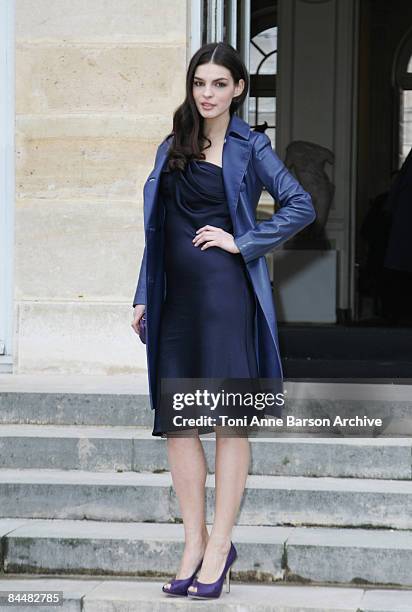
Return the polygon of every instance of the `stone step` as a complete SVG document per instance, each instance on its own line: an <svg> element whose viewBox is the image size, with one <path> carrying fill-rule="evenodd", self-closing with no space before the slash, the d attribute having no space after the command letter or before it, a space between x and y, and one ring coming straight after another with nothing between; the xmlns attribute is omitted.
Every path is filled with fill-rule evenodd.
<svg viewBox="0 0 412 612"><path fill-rule="evenodd" d="M153 414L150 408L148 396L143 394L77 393L43 392L34 393L33 392L0 392L0 424L16 424L20 423L46 425L96 425L119 426L149 427L153 426Z"/></svg>
<svg viewBox="0 0 412 612"><path fill-rule="evenodd" d="M233 579L245 582L266 582L297 583L312 586L319 584L354 586L382 586L393 588L412 585L412 532L387 530L287 527L252 527L235 525L231 536L239 555L233 567ZM182 524L124 523L114 522L109 524L87 520L78 521L64 520L26 520L4 519L0 521L1 553L4 574L49 574L104 575L154 577L174 577L177 562L183 551L184 532Z"/></svg>
<svg viewBox="0 0 412 612"><path fill-rule="evenodd" d="M151 436L151 430L132 427L42 425L10 425L0 425L0 468L17 469L35 468L40 469L46 468L97 471L141 471L156 472L169 470L166 440ZM251 438L251 459L250 474L297 476L320 476L412 480L412 440L407 438L286 438ZM215 439L204 436L202 440L206 455L209 473L214 471Z"/></svg>
<svg viewBox="0 0 412 612"><path fill-rule="evenodd" d="M65 379L59 376L27 377L16 375L6 377L0 374L0 424L19 423L66 425L93 425L153 427L153 412L150 408L148 393L142 391L143 381L141 376L135 384L128 376L98 378L81 376ZM350 428L340 426L322 427L287 427L286 432L299 434L304 433L343 437L354 434L363 437L390 436L401 437L412 436L412 386L407 384L390 384L331 381L326 383L317 381L305 382L285 381L286 401L283 416L292 415L296 417L327 417L333 421L336 415L344 417L357 415L383 419L383 426L358 427ZM282 435L282 429L278 428L271 435Z"/></svg>
<svg viewBox="0 0 412 612"><path fill-rule="evenodd" d="M225 584L220 599L199 601L183 598L174 598L164 595L161 591L162 582L158 580L151 580L116 578L107 579L91 576L74 578L70 577L46 578L31 575L23 578L15 577L0 578L0 591L4 594L14 591L32 591L62 592L63 605L58 609L62 612L151 612L155 609L157 612L202 610L225 612L405 612L412 610L412 591L404 589L386 589L325 586L309 586L244 584L231 581L230 593L226 593ZM28 606L20 606L14 605L11 609L17 612L27 612ZM50 607L35 606L38 612L50 612Z"/></svg>
<svg viewBox="0 0 412 612"><path fill-rule="evenodd" d="M2 469L0 473L0 518L89 519L100 521L128 521L173 522L181 520L181 514L173 486L170 472L156 474L145 472L91 472L76 470L16 470ZM412 481L355 479L249 475L237 520L237 525L309 525L355 527L382 527L398 529L412 529ZM214 475L208 474L206 484L206 520L212 521L214 510Z"/></svg>

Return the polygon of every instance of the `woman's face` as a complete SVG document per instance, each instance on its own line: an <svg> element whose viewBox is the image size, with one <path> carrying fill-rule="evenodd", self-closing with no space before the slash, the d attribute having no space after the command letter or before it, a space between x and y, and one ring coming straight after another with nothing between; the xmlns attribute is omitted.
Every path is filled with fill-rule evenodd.
<svg viewBox="0 0 412 612"><path fill-rule="evenodd" d="M230 107L233 97L239 95L243 90L244 84L244 80L240 79L238 84L236 85L229 70L222 66L211 63L201 65L197 66L194 74L193 85L193 95L198 111L203 118L208 119L214 118L226 112ZM207 104L207 106L202 105Z"/></svg>

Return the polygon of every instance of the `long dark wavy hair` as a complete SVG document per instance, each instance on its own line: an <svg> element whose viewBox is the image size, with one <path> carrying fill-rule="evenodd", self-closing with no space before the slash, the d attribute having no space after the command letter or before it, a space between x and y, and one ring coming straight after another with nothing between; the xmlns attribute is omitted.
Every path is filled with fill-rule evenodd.
<svg viewBox="0 0 412 612"><path fill-rule="evenodd" d="M245 83L244 89L240 95L233 97L229 110L231 117L244 101L249 88L249 76L245 65L236 49L227 43L221 42L214 42L202 46L192 57L189 64L186 77L186 96L183 102L175 111L173 117L173 131L167 135L166 139L173 136L169 150L167 166L168 171L176 169L184 170L188 162L192 159L205 159L205 155L202 151L203 140L209 140L208 149L211 145L211 141L203 134L204 120L198 111L193 96L193 84L195 71L198 66L210 62L227 68L230 72L235 83L238 84L239 80L243 79Z"/></svg>

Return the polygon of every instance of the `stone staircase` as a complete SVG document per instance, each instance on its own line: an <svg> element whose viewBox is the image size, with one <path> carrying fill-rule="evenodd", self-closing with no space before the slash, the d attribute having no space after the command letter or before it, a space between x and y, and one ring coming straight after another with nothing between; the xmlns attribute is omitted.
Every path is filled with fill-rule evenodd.
<svg viewBox="0 0 412 612"><path fill-rule="evenodd" d="M107 377L103 381L81 378L33 377L0 377L0 591L63 591L63 605L55 609L79 611L183 610L200 609L252 611L412 612L412 438L392 437L305 437L295 432L286 437L252 438L252 463L241 508L232 535L239 555L232 572L231 592L214 601L196 601L162 595L160 585L175 574L182 549L183 526L168 467L165 440L151 436L152 418L147 397L135 383L137 378ZM207 497L207 522L213 522L214 440L202 438L208 462ZM400 396L385 404L385 409L406 416L410 408L408 389L403 385ZM319 410L321 399L312 408ZM24 605L13 608L27 610Z"/></svg>

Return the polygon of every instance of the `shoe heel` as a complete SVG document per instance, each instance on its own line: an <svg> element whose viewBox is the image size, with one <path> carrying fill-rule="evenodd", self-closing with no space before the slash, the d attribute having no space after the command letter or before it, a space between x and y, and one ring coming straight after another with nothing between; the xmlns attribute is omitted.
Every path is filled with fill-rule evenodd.
<svg viewBox="0 0 412 612"><path fill-rule="evenodd" d="M226 593L229 593L230 591L230 573L231 569L229 566L229 568L226 575Z"/></svg>

